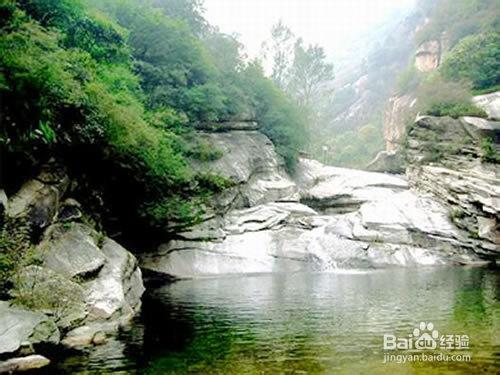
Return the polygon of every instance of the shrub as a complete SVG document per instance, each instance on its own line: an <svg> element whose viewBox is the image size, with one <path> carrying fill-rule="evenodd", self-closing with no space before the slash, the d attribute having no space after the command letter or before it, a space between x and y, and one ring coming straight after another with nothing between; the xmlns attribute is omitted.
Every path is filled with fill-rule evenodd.
<svg viewBox="0 0 500 375"><path fill-rule="evenodd" d="M442 76L446 79L456 81L461 81L466 80L472 82L472 88L478 90L483 90L494 87L500 84L500 33L496 32L470 36L461 40L446 57L440 69Z"/></svg>
<svg viewBox="0 0 500 375"><path fill-rule="evenodd" d="M462 82L453 82L444 80L437 72L423 82L417 93L418 101L418 110L425 114L437 116L449 116L455 118L462 116L468 116L487 117L486 113L472 104L472 96L470 90L470 86Z"/></svg>
<svg viewBox="0 0 500 375"><path fill-rule="evenodd" d="M499 154L491 137L485 137L481 142L481 148L483 152L482 158L485 161L493 163L500 163L500 154Z"/></svg>

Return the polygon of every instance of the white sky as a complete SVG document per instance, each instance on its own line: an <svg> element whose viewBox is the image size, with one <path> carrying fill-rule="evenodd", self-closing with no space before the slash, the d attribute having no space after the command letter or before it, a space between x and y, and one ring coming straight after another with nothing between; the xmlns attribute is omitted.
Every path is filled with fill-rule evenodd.
<svg viewBox="0 0 500 375"><path fill-rule="evenodd" d="M358 37L372 27L380 23L395 10L408 8L415 0L205 0L206 17L211 24L219 27L222 32L230 34L235 33L240 34L240 41L246 46L248 54L252 57L256 56L260 49L261 43L269 38L271 26L281 19L296 35L301 37L308 43L317 43L324 47L329 55L337 55L339 51L347 48L349 40Z"/></svg>

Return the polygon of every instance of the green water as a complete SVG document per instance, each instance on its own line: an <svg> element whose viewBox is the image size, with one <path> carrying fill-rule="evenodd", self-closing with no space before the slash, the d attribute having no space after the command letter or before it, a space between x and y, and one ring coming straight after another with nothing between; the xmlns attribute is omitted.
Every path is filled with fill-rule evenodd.
<svg viewBox="0 0 500 375"><path fill-rule="evenodd" d="M499 271L477 268L427 268L422 269L393 269L364 272L315 274L309 273L259 275L180 281L151 291L145 299L142 314L132 326L107 344L89 352L60 359L48 371L52 373L227 374L432 374L466 374L499 373L500 336ZM459 354L470 357L470 361L384 362L383 334L390 334L406 338L421 321L432 322L439 334L467 335L470 349L462 350L391 351L390 354Z"/></svg>

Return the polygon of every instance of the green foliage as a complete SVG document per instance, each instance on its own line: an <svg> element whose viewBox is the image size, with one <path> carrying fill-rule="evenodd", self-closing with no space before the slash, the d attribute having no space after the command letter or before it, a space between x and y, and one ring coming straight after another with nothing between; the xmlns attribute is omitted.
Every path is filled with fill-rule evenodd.
<svg viewBox="0 0 500 375"><path fill-rule="evenodd" d="M448 42L452 48L460 39L468 35L497 30L499 26L498 9L498 0L439 0L434 2L426 15L430 21L417 32L416 39L417 45L429 40L439 40L445 31Z"/></svg>
<svg viewBox="0 0 500 375"><path fill-rule="evenodd" d="M206 162L213 161L220 159L223 155L222 150L216 148L212 145L205 141L201 141L196 143L196 145L190 149L186 154L194 159Z"/></svg>
<svg viewBox="0 0 500 375"><path fill-rule="evenodd" d="M436 116L449 116L455 118L462 116L466 116L487 117L487 115L482 109L478 108L472 104L472 95L469 86L462 82L456 82L446 81L437 73L428 77L422 84L419 89L417 94L419 111L425 114Z"/></svg>
<svg viewBox="0 0 500 375"><path fill-rule="evenodd" d="M280 90L257 69L245 63L237 40L208 29L201 16L202 10L200 1L161 0L144 2L132 0L37 0L1 1L0 72L1 118L0 138L7 146L7 152L15 152L30 160L43 160L54 155L91 154L91 160L73 155L75 167L97 177L111 175L116 179L108 194L116 197L116 186L133 188L133 200L128 202L134 214L159 227L164 227L169 221L191 223L199 219L203 205L211 195L231 185L219 177L199 175L192 170L186 156L209 161L222 156L219 150L210 149L201 142L189 147L195 123L214 122L254 113L291 167L304 137L300 133L303 123L299 113Z"/></svg>
<svg viewBox="0 0 500 375"><path fill-rule="evenodd" d="M458 118L462 116L487 117L487 114L481 109L470 103L439 102L429 104L429 107L425 110L425 114L435 116L449 116L453 118Z"/></svg>
<svg viewBox="0 0 500 375"><path fill-rule="evenodd" d="M482 157L484 161L494 163L500 163L500 154L495 146L495 145L492 138L490 137L485 137L481 142L481 148L483 152L483 153Z"/></svg>
<svg viewBox="0 0 500 375"><path fill-rule="evenodd" d="M482 90L490 88L500 84L500 32L491 33L469 36L461 40L446 57L440 69L443 77L449 80L458 81L466 80L472 82L472 88Z"/></svg>
<svg viewBox="0 0 500 375"><path fill-rule="evenodd" d="M268 79L264 76L262 68L259 63L254 62L247 67L243 73L244 77L244 83L250 93L251 101L256 110L256 118L261 126L261 131L269 137L275 144L278 152L285 160L288 170L293 171L295 167L296 160L301 147L305 144L307 140L304 115L294 103L288 99L282 91Z"/></svg>
<svg viewBox="0 0 500 375"><path fill-rule="evenodd" d="M413 61L410 65L398 74L396 85L396 91L397 95L404 95L413 91L416 90L422 78L420 73L415 67Z"/></svg>
<svg viewBox="0 0 500 375"><path fill-rule="evenodd" d="M23 260L30 251L32 247L31 242L31 232L28 224L25 220L19 219L14 219L6 217L0 232L0 296L5 297L12 283L12 277L20 266L24 264Z"/></svg>

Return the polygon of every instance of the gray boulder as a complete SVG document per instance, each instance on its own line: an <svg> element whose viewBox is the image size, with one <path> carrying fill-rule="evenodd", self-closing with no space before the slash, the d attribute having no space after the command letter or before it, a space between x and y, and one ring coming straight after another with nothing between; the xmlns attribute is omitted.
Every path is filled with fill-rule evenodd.
<svg viewBox="0 0 500 375"><path fill-rule="evenodd" d="M38 248L38 252L42 255L44 266L58 273L70 278L77 276L84 276L98 272L104 265L106 259L105 256L98 246L98 241L99 237L98 233L83 224L76 223L66 224L58 224L54 225L48 230L42 243Z"/></svg>
<svg viewBox="0 0 500 375"><path fill-rule="evenodd" d="M48 343L55 344L59 343L60 337L59 331L56 325L52 320L42 313L25 310L11 306L6 302L0 301L0 354L9 353L14 353L24 345L29 345L43 343Z"/></svg>

